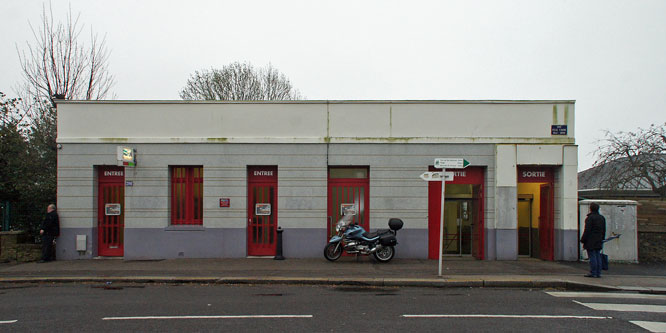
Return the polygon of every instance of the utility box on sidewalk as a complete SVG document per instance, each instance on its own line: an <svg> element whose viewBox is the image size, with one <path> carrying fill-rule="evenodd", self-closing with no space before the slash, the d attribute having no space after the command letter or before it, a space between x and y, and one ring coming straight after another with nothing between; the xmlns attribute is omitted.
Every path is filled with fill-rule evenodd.
<svg viewBox="0 0 666 333"><path fill-rule="evenodd" d="M608 255L609 261L638 263L637 214L637 202L629 200L581 200L579 203L579 240L582 235L584 230L586 217L589 212L589 205L594 202L600 206L599 213L605 217L606 221L606 239L619 235L622 237L610 240L604 243L603 253ZM580 252L579 260L587 260L587 252L582 248L582 244L579 244Z"/></svg>

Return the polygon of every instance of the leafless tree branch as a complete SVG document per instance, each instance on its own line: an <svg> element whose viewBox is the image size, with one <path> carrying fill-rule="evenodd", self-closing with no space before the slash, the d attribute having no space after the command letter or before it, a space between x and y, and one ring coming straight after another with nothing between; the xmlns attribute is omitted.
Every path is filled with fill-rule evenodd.
<svg viewBox="0 0 666 333"><path fill-rule="evenodd" d="M79 16L74 17L70 7L65 23L54 21L52 8L49 4L48 10L44 5L41 20L41 25L38 30L31 25L34 38L34 43L26 43L24 50L18 50L20 64L25 82L19 89L25 103L48 101L53 106L55 99L101 99L105 97L114 83L114 79L108 70L108 62L109 52L106 47L104 37L100 40L97 35L91 32L91 41L89 46L79 42L82 29L79 23Z"/></svg>
<svg viewBox="0 0 666 333"><path fill-rule="evenodd" d="M659 125L652 124L648 129L639 128L636 132L623 132L613 133L609 131L605 132L605 139L600 144L595 153L597 157L594 166L597 170L596 174L600 181L600 187L613 190L634 190L642 188L649 188L655 193L659 194L661 198L666 198L666 123Z"/></svg>

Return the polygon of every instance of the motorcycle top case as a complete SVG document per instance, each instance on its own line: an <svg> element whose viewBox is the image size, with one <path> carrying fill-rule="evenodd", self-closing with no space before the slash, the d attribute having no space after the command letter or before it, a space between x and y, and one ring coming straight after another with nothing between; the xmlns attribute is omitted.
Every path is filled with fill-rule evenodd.
<svg viewBox="0 0 666 333"><path fill-rule="evenodd" d="M391 234L389 235L385 235L380 237L380 244L386 246L394 246L397 244L397 240L395 236L396 235Z"/></svg>
<svg viewBox="0 0 666 333"><path fill-rule="evenodd" d="M390 229L395 231L400 230L403 226L403 222L401 219L395 218L391 218L388 223Z"/></svg>

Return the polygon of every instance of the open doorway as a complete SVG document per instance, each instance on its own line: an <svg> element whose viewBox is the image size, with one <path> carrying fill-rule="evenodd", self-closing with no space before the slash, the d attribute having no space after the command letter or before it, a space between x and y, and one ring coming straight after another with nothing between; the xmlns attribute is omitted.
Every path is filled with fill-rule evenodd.
<svg viewBox="0 0 666 333"><path fill-rule="evenodd" d="M484 259L484 223L483 214L484 210L483 201L484 193L483 188L485 169L480 167L469 167L465 169L446 170L454 173L454 180L446 182L442 239L442 254L448 256L469 256L479 259ZM428 259L439 259L441 199L441 181L428 182L428 230L429 234L428 251ZM430 165L429 171L442 171Z"/></svg>
<svg viewBox="0 0 666 333"><path fill-rule="evenodd" d="M521 256L539 258L545 260L554 260L554 217L553 204L554 200L553 191L553 170L549 168L524 167L518 169L517 223L518 255Z"/></svg>

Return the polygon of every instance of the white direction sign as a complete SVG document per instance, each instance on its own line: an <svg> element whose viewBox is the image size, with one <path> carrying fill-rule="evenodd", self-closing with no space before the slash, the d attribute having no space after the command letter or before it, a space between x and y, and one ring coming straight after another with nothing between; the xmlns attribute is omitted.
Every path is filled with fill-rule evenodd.
<svg viewBox="0 0 666 333"><path fill-rule="evenodd" d="M439 158L435 159L434 164L435 168L445 169L448 168L459 169L466 168L470 163L466 160L463 158Z"/></svg>
<svg viewBox="0 0 666 333"><path fill-rule="evenodd" d="M454 179L454 172L424 172L424 173L420 175L420 178L426 181L441 181L442 179L442 173L445 181L453 181Z"/></svg>

